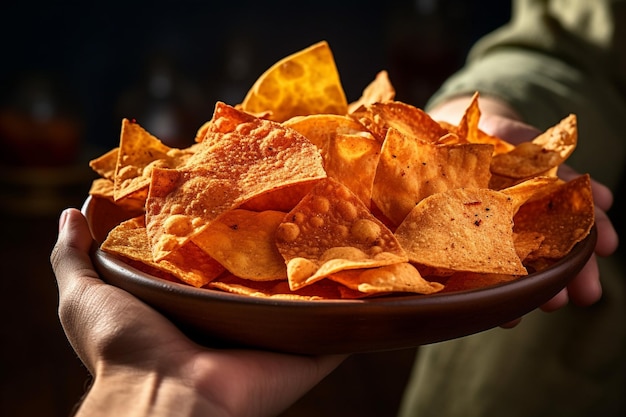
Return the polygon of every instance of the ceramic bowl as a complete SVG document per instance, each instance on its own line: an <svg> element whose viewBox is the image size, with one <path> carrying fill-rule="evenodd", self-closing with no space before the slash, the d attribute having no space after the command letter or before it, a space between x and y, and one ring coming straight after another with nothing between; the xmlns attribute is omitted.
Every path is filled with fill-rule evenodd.
<svg viewBox="0 0 626 417"><path fill-rule="evenodd" d="M568 255L548 269L521 278L517 280L480 289L428 295L407 295L359 300L304 301L300 300L277 300L238 295L171 282L149 275L98 249L93 250L92 258L96 268L104 281L127 291L159 311L182 329L189 337L202 344L214 347L244 347L300 354L327 354L368 352L407 348L461 337L490 329L522 316L543 304L560 291L582 268L593 252L597 237L595 226L588 237L576 245ZM89 197L82 208L96 243L100 243L112 227L134 214L123 212L106 200Z"/></svg>

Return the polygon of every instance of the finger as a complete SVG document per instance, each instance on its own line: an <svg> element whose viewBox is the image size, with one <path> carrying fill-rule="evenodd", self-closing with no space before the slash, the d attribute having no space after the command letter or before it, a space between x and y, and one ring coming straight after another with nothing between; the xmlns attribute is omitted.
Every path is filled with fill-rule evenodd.
<svg viewBox="0 0 626 417"><path fill-rule="evenodd" d="M510 329L515 327L521 323L522 319L521 317L516 319L515 319L500 325L499 327L506 329Z"/></svg>
<svg viewBox="0 0 626 417"><path fill-rule="evenodd" d="M563 288L562 290L553 297L547 302L540 307L542 311L546 312L550 312L555 311L567 305L569 301L569 298L567 288Z"/></svg>
<svg viewBox="0 0 626 417"><path fill-rule="evenodd" d="M606 186L594 180L591 181L593 200L594 198L594 204L604 211L608 211L613 205L614 197L612 191Z"/></svg>
<svg viewBox="0 0 626 417"><path fill-rule="evenodd" d="M59 222L59 232L58 237L50 257L51 265L58 283L60 294L63 295L67 284L76 276L84 276L92 278L98 278L96 273L93 268L89 253L92 243L92 238L86 220L78 210L74 209L67 209L61 215Z"/></svg>
<svg viewBox="0 0 626 417"><path fill-rule="evenodd" d="M599 269L595 255L593 255L590 259L579 273L568 285L568 294L573 303L580 306L588 306L593 304L601 298L602 294L602 289L600 281L600 276Z"/></svg>
<svg viewBox="0 0 626 417"><path fill-rule="evenodd" d="M600 209L596 209L595 214L595 222L598 234L598 238L596 243L595 252L600 256L609 256L616 251L619 243L619 237L611 221L606 213Z"/></svg>

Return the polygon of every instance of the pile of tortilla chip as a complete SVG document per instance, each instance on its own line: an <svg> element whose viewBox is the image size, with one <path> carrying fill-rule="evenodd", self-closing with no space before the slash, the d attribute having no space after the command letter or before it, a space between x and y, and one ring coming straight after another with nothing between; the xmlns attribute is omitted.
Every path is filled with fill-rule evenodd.
<svg viewBox="0 0 626 417"><path fill-rule="evenodd" d="M119 146L89 163L100 176L89 191L93 198L106 198L135 215L111 230L101 249L150 274L195 286L251 296L296 299L350 299L399 294L423 294L479 288L516 279L551 266L588 235L594 222L594 207L588 174L565 183L555 173L577 146L576 117L572 114L531 141L515 145L482 132L478 127L480 116L477 93L457 126L437 122L419 108L395 100L395 91L385 71L380 72L357 101L348 104L329 45L323 41L285 58L262 74L239 105L217 102L212 116L199 130L185 150L168 147L133 120L123 119Z"/></svg>

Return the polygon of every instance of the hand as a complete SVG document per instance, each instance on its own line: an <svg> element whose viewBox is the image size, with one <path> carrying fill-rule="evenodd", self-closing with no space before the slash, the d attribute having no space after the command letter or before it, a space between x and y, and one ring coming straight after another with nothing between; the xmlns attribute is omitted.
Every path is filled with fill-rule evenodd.
<svg viewBox="0 0 626 417"><path fill-rule="evenodd" d="M167 319L128 293L101 281L94 269L89 256L89 251L92 240L85 218L76 209L68 209L61 215L58 240L51 254L51 261L59 289L59 314L62 325L73 348L94 377L94 383L78 411L78 416L122 415L126 416L197 415L258 416L274 415L286 408L332 371L343 360L342 356L307 357L250 350L217 350L201 347L189 340Z"/></svg>
<svg viewBox="0 0 626 417"><path fill-rule="evenodd" d="M595 216L598 238L594 254L576 277L571 280L568 286L540 308L545 311L554 311L567 305L570 300L576 305L585 306L591 305L601 298L602 292L600 281L600 274L596 256L609 256L617 249L618 241L618 236L611 222L606 213L610 208L613 202L613 195L607 187L597 182L592 180L592 191L596 207ZM533 127L521 122L521 117L508 105L503 101L490 97L481 97L479 100L481 111L479 127L487 133L504 139L515 144L533 139L541 132ZM457 124L470 101L471 97L463 96L451 100L440 105L429 113L436 120L441 120ZM559 171L559 176L566 180L571 179L579 175L570 167L562 166ZM520 321L514 321L502 327L511 327L515 325Z"/></svg>

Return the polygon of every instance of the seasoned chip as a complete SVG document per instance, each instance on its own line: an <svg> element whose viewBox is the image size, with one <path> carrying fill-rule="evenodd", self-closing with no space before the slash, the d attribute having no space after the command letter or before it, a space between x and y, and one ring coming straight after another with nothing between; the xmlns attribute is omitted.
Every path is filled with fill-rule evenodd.
<svg viewBox="0 0 626 417"><path fill-rule="evenodd" d="M522 142L509 152L494 155L491 165L491 169L494 174L512 178L528 178L532 176L541 175L553 168L557 167L567 159L575 149L577 142L577 121L575 115L570 115L529 142Z"/></svg>
<svg viewBox="0 0 626 417"><path fill-rule="evenodd" d="M240 208L248 210L260 212L269 210L287 212L291 211L314 186L316 182L302 182L288 185L284 187L272 190L256 196L243 203Z"/></svg>
<svg viewBox="0 0 626 417"><path fill-rule="evenodd" d="M327 156L324 161L327 175L337 180L349 188L369 208L371 204L372 190L377 165L380 155L380 143L372 139L357 135L339 134L331 138Z"/></svg>
<svg viewBox="0 0 626 417"><path fill-rule="evenodd" d="M279 227L276 235L277 247L287 263L288 279L292 290L304 287L340 270L382 266L407 261L406 255L389 229L371 214L365 205L345 186L333 179L328 178L316 185L312 191L287 215L285 220Z"/></svg>
<svg viewBox="0 0 626 417"><path fill-rule="evenodd" d="M223 266L205 253L192 242L188 243L175 252L170 253L168 257L159 261L153 261L152 254L145 227L144 216L139 216L123 222L111 231L100 247L104 251L119 256L141 262L149 266L170 274L190 285L197 287L202 287L226 270Z"/></svg>
<svg viewBox="0 0 626 417"><path fill-rule="evenodd" d="M388 129L392 128L415 140L423 142L434 143L450 132L435 121L423 110L408 104L397 101L390 101L382 103L373 103L369 105L362 106L350 115L362 124L381 142L385 139Z"/></svg>
<svg viewBox="0 0 626 417"><path fill-rule="evenodd" d="M295 117L282 124L296 130L304 135L320 149L324 162L324 166L328 175L338 180L355 192L368 207L370 205L372 186L380 149L380 143L358 122L347 116L321 114L317 115Z"/></svg>
<svg viewBox="0 0 626 417"><path fill-rule="evenodd" d="M120 139L120 143L114 179L114 198L118 200L148 186L150 182L151 171L154 167L167 168L176 168L191 154L183 150L169 147L141 127L138 123L123 119Z"/></svg>
<svg viewBox="0 0 626 417"><path fill-rule="evenodd" d="M562 181L555 177L547 177L539 176L526 180L501 190L500 191L510 197L517 210L519 207L533 197L543 192L548 186Z"/></svg>
<svg viewBox="0 0 626 417"><path fill-rule="evenodd" d="M378 73L373 81L369 84L366 87L363 91L361 97L356 101L348 105L348 113L351 113L363 106L375 103L380 103L394 100L396 92L389 79L388 72L383 70Z"/></svg>
<svg viewBox="0 0 626 417"><path fill-rule="evenodd" d="M114 182L111 180L103 178L98 178L93 181L89 191L89 195L100 198L104 198L113 202L114 201L116 205L127 210L134 210L143 211L145 208L145 203L147 196L147 189L141 189L116 201L114 199Z"/></svg>
<svg viewBox="0 0 626 417"><path fill-rule="evenodd" d="M539 248L527 257L534 259L543 258L559 259L570 252L574 245L588 235L594 223L594 205L591 187L590 175L586 174L564 183L559 183L547 187L538 195L521 206L514 218L515 225L514 229L516 233L529 232L536 232L545 237Z"/></svg>
<svg viewBox="0 0 626 417"><path fill-rule="evenodd" d="M283 125L294 129L303 135L319 148L323 157L326 156L331 139L337 135L350 134L359 135L364 137L373 139L372 134L361 124L357 121L345 115L321 114L315 114L306 116L296 116L284 122Z"/></svg>
<svg viewBox="0 0 626 417"><path fill-rule="evenodd" d="M515 248L519 258L524 263L530 253L534 252L538 249L545 238L543 235L537 232L527 231L523 231L515 232L515 230L513 235Z"/></svg>
<svg viewBox="0 0 626 417"><path fill-rule="evenodd" d="M103 178L113 181L114 179L117 162L118 159L119 147L117 147L110 150L104 154L98 157L93 159L89 162L89 166L99 175Z"/></svg>
<svg viewBox="0 0 626 417"><path fill-rule="evenodd" d="M254 281L242 279L233 275L227 275L209 283L208 287L236 294L264 298L291 300L307 300L305 301L344 298L355 298L359 297L356 291L352 292L342 292L339 284L328 280L322 280L297 290L291 290L286 280L266 281Z"/></svg>
<svg viewBox="0 0 626 417"><path fill-rule="evenodd" d="M112 180L104 178L98 178L93 180L88 193L90 195L111 200L112 202L114 199L113 194L113 190L114 184Z"/></svg>
<svg viewBox="0 0 626 417"><path fill-rule="evenodd" d="M516 280L520 276L507 274L490 274L471 272L456 272L445 280L445 284L442 293L472 290L505 283Z"/></svg>
<svg viewBox="0 0 626 417"><path fill-rule="evenodd" d="M240 124L230 133L210 131L193 156L188 159L183 167L173 170L154 168L146 206L146 221L155 259L159 260L194 236L202 232L209 224L228 211L238 207L252 198L290 185L318 180L326 177L321 156L318 149L307 139L294 130L284 127L277 123L252 117L249 121Z"/></svg>
<svg viewBox="0 0 626 417"><path fill-rule="evenodd" d="M486 143L494 145L494 154L499 154L511 151L515 146L497 137L489 135L482 131L479 127L479 122L481 113L479 106L479 93L475 93L463 116L458 126L454 130L458 136L465 138L468 142L475 143Z"/></svg>
<svg viewBox="0 0 626 417"><path fill-rule="evenodd" d="M226 213L208 227L201 233L192 238L193 242L224 266L227 270L238 277L261 281L266 280L287 279L287 272L285 263L275 244L274 236L276 229L283 219L286 213L275 211L254 212L246 210L237 209Z"/></svg>
<svg viewBox="0 0 626 417"><path fill-rule="evenodd" d="M410 261L430 267L453 271L461 271L518 275L528 274L516 253L513 238L513 225L512 221L516 206L512 198L501 192L486 189L472 188L464 189L454 189L432 195L419 202L395 232L396 237L409 256Z"/></svg>
<svg viewBox="0 0 626 417"><path fill-rule="evenodd" d="M242 110L251 113L256 113L269 111L271 120L282 122L294 116L323 113L344 115L347 111L347 102L332 53L327 42L323 41L282 59L269 68L265 73L260 76L249 91L241 104Z"/></svg>
<svg viewBox="0 0 626 417"><path fill-rule="evenodd" d="M440 291L443 287L442 283L428 281L422 277L418 270L412 265L406 262L373 268L340 271L327 277L350 288L364 293L407 292L425 294L431 294Z"/></svg>
<svg viewBox="0 0 626 417"><path fill-rule="evenodd" d="M489 182L490 174L489 167L493 149L492 145L478 144L438 145L415 141L391 127L383 144L373 185L372 198L375 204L387 218L398 225L420 200L432 194L453 188L466 187L486 188Z"/></svg>

